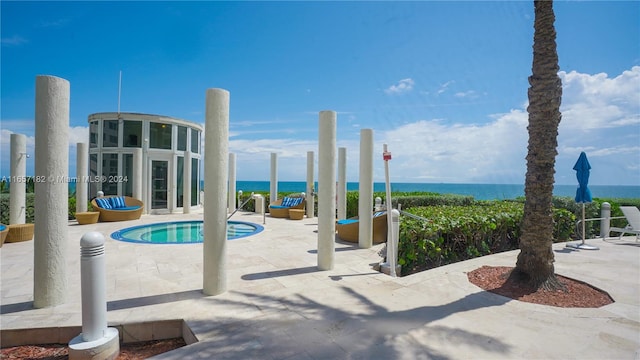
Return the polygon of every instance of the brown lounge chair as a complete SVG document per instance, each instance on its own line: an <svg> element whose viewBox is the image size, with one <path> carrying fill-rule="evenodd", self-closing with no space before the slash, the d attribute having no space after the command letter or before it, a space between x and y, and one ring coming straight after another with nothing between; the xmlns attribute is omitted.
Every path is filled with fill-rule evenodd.
<svg viewBox="0 0 640 360"><path fill-rule="evenodd" d="M128 196L110 196L106 197L96 198L91 201L94 210L100 212L99 221L103 222L122 221L140 219L144 206L142 201ZM116 197L124 200L124 206L113 206ZM109 202L111 208L106 208L104 201Z"/></svg>
<svg viewBox="0 0 640 360"><path fill-rule="evenodd" d="M338 236L340 239L348 242L357 243L359 242L359 221L358 217L353 217L348 219L338 220L336 223L336 228ZM386 242L387 238L387 213L384 211L373 213L373 231L372 235L374 244Z"/></svg>
<svg viewBox="0 0 640 360"><path fill-rule="evenodd" d="M9 231L9 228L5 225L4 224L0 224L0 248L4 243L6 238Z"/></svg>
<svg viewBox="0 0 640 360"><path fill-rule="evenodd" d="M305 210L305 199L301 197L285 197L275 201L269 205L269 212L271 217L278 218L289 218L289 209L296 209ZM294 205L288 205L292 200Z"/></svg>

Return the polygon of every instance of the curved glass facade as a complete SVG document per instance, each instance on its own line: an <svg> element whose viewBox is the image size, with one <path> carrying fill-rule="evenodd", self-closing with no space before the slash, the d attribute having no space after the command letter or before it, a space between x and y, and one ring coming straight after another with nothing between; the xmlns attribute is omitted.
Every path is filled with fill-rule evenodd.
<svg viewBox="0 0 640 360"><path fill-rule="evenodd" d="M193 207L200 205L200 179L202 175L200 170L202 130L201 125L180 119L157 115L133 113L120 113L111 112L91 114L88 118L89 126L89 198L95 197L98 191L103 191L105 195L123 195L137 197L145 203L145 213L167 213L179 211L186 205ZM141 194L134 194L136 181L140 181ZM185 190L190 193L190 204L185 204ZM141 156L137 162L135 156ZM134 167L139 163L139 169Z"/></svg>

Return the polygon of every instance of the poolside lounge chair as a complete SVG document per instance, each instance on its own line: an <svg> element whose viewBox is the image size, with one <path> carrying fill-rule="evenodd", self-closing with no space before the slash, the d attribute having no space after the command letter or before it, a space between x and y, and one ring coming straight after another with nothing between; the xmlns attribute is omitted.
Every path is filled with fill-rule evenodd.
<svg viewBox="0 0 640 360"><path fill-rule="evenodd" d="M289 218L289 210L294 209L305 210L305 201L304 197L290 197L286 196L283 198L275 201L269 205L269 212L271 217L278 218Z"/></svg>
<svg viewBox="0 0 640 360"><path fill-rule="evenodd" d="M6 238L9 231L9 230L7 226L3 224L0 224L0 248L4 243Z"/></svg>
<svg viewBox="0 0 640 360"><path fill-rule="evenodd" d="M622 228L614 227L610 227L609 232L620 232L619 238L622 238L623 234L627 233L636 235L636 242L640 236L640 211L637 207L631 206L621 206L620 209L623 213L628 223L626 227Z"/></svg>
<svg viewBox="0 0 640 360"><path fill-rule="evenodd" d="M354 217L336 221L336 230L340 239L349 242L358 243L359 239L359 217ZM386 211L373 213L373 243L377 244L387 241L387 215Z"/></svg>
<svg viewBox="0 0 640 360"><path fill-rule="evenodd" d="M141 200L126 196L110 196L108 197L102 197L93 199L91 203L94 209L100 213L99 217L99 221L103 222L122 221L139 219L142 213L144 206Z"/></svg>

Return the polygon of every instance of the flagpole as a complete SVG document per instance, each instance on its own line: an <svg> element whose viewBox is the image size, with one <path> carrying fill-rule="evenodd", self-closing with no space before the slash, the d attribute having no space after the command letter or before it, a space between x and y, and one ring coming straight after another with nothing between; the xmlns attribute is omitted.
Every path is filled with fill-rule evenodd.
<svg viewBox="0 0 640 360"><path fill-rule="evenodd" d="M122 71L120 69L119 76L118 93L118 100L117 109L118 115L120 112L121 92L122 75Z"/></svg>

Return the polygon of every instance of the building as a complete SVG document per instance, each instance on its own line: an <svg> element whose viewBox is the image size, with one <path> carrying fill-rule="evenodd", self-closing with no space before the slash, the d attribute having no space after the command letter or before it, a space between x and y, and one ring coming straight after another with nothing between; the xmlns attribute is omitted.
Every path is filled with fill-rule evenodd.
<svg viewBox="0 0 640 360"><path fill-rule="evenodd" d="M201 142L203 128L198 124L180 119L157 115L133 113L104 112L89 115L88 119L90 132L89 147L89 198L95 197L100 189L106 195L122 195L138 197L145 203L145 213L161 213L182 212L184 206L198 207L200 203L200 186ZM137 180L141 181L139 188L135 186ZM142 189L139 195L135 193L137 189ZM135 170L135 164L139 164L140 168ZM184 204L185 198L191 204ZM191 163L185 165L185 159ZM185 197L185 191L191 195ZM139 179L133 174L140 174Z"/></svg>

